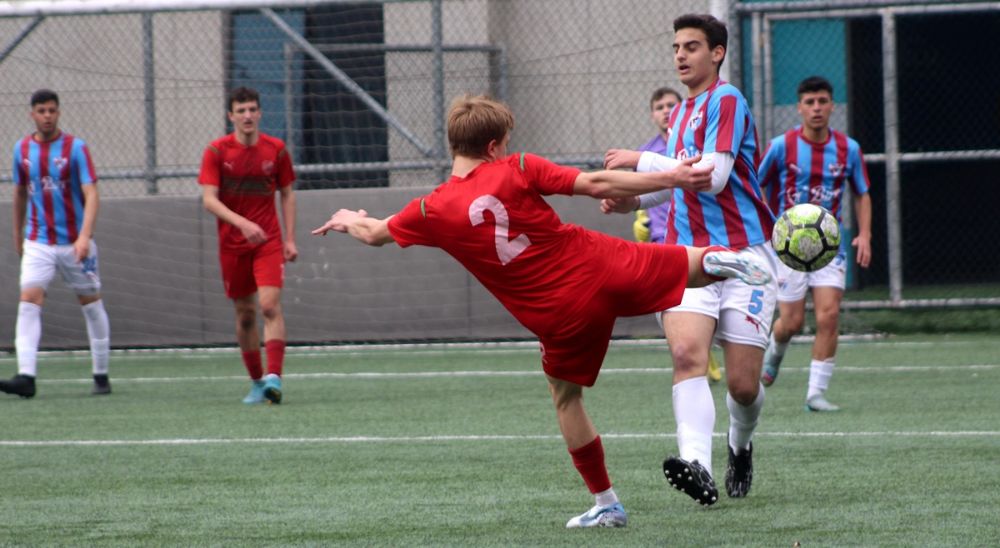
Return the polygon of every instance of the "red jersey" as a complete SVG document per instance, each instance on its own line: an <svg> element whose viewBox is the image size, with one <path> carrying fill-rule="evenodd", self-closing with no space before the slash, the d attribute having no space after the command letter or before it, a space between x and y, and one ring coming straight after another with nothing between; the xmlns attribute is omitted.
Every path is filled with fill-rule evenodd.
<svg viewBox="0 0 1000 548"><path fill-rule="evenodd" d="M222 203L236 213L259 225L268 235L268 242L281 238L281 231L275 204L274 195L278 188L290 185L294 182L295 176L290 157L282 140L260 133L258 141L254 146L245 146L236 139L235 134L229 134L212 142L205 150L199 176L199 184L219 187L219 197ZM220 250L233 253L242 253L255 247L246 240L238 228L219 219L217 223Z"/></svg>
<svg viewBox="0 0 1000 548"><path fill-rule="evenodd" d="M579 169L559 166L539 156L520 154L478 166L464 178L455 176L428 195L412 201L388 222L389 231L400 246L421 245L439 247L456 259L471 273L526 327L540 337L554 336L574 327L569 324L589 321L583 309L612 273L621 268L618 240L571 224L564 224L544 199L543 195L560 194L571 195ZM650 310L658 310L656 303L650 303Z"/></svg>

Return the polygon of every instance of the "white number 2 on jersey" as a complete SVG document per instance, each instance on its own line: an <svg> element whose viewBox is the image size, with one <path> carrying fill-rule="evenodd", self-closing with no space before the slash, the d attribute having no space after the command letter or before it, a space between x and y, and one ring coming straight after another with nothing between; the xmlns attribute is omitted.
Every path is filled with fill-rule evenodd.
<svg viewBox="0 0 1000 548"><path fill-rule="evenodd" d="M507 265L526 249L531 243L527 235L522 234L512 240L508 239L509 233L509 218L506 208L497 198L491 195L483 195L474 200L469 208L469 217L473 226L477 226L485 222L483 212L487 210L491 211L495 220L495 242L497 253L502 265Z"/></svg>

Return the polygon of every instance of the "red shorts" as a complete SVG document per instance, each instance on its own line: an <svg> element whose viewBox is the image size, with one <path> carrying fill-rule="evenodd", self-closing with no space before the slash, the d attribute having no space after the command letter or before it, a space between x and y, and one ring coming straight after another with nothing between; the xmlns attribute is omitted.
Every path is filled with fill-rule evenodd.
<svg viewBox="0 0 1000 548"><path fill-rule="evenodd" d="M617 239L610 253L604 255L610 262L610 274L589 299L581 295L579 308L554 320L559 323L550 335L540 336L543 369L547 375L583 386L592 386L596 381L608 347L617 317L634 316L653 313L675 306L681 302L688 279L688 261L686 247L660 244L640 244Z"/></svg>
<svg viewBox="0 0 1000 548"><path fill-rule="evenodd" d="M275 239L249 251L239 254L228 253L221 250L219 255L221 270L226 296L231 299L236 299L254 294L259 286L283 287L284 267L283 247L279 239Z"/></svg>

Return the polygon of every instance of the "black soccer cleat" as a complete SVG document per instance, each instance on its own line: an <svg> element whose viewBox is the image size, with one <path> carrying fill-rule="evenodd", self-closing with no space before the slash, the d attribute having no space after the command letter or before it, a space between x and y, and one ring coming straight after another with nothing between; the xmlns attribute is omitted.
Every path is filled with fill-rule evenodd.
<svg viewBox="0 0 1000 548"><path fill-rule="evenodd" d="M107 374L93 374L94 383L91 395L106 395L111 394L111 385Z"/></svg>
<svg viewBox="0 0 1000 548"><path fill-rule="evenodd" d="M737 498L745 497L750 492L753 474L752 456L753 446L751 441L749 448L737 454L732 449L727 442L728 458L728 465L725 480L725 484L727 493L730 497Z"/></svg>
<svg viewBox="0 0 1000 548"><path fill-rule="evenodd" d="M678 457L668 456L663 462L663 472L669 484L676 489L685 493L703 506L710 506L718 501L718 491L711 475L697 460L689 462Z"/></svg>
<svg viewBox="0 0 1000 548"><path fill-rule="evenodd" d="M27 375L18 374L9 380L4 381L0 381L0 392L14 394L26 399L31 398L35 395L36 391L35 384L35 377Z"/></svg>

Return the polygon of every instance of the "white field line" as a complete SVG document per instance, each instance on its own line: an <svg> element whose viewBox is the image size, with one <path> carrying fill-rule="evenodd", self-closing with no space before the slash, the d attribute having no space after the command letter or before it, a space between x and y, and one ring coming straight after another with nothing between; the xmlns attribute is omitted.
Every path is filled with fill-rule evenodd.
<svg viewBox="0 0 1000 548"><path fill-rule="evenodd" d="M503 353L521 353L527 351L537 351L538 343L534 341L504 341L500 342L409 343L397 344L386 343L343 345L290 346L287 350L288 354L298 356L355 355L369 355L374 352L390 354L411 354L418 352L423 355L434 355L440 353L452 353L456 350L468 350ZM231 347L208 348L198 347L154 348L146 349L115 349L111 351L113 356L160 358L167 356L189 359L203 359L208 356L221 355L238 355L235 345ZM979 341L897 341L882 335L840 335L839 343L858 343L869 345L898 347L963 346L983 343ZM624 339L611 341L611 347L659 347L666 349L667 345L664 339ZM39 357L47 358L66 357L89 357L89 350L39 351ZM793 338L792 343L811 344L815 338L810 335L800 335ZM6 355L0 355L0 362L15 360L12 353L7 351Z"/></svg>
<svg viewBox="0 0 1000 548"><path fill-rule="evenodd" d="M423 371L399 372L346 372L289 373L282 376L286 379L391 379L455 378L472 377L490 378L495 377L539 377L544 374L540 370ZM889 373L919 372L991 371L1000 369L1000 364L973 364L971 365L946 365L865 367L837 366L836 371L840 373L864 373L868 374ZM115 383L169 383L231 381L246 381L246 375L222 375L218 376L137 377L113 377ZM620 374L655 374L660 375L672 373L672 367L660 368L606 368L601 370L601 376ZM90 377L71 379L38 379L40 384L85 384L93 382ZM784 372L809 373L809 367L791 367L785 366L780 369Z"/></svg>
<svg viewBox="0 0 1000 548"><path fill-rule="evenodd" d="M313 437L249 438L179 438L136 440L0 440L0 447L62 447L123 446L182 446L256 444L342 444L365 443L425 443L458 442L521 441L563 441L560 435L438 435L434 436L369 436ZM754 437L775 438L875 438L888 437L911 438L955 438L962 437L985 438L1000 438L1000 431L885 431L881 432L757 432ZM660 433L610 433L601 435L601 439L643 440L676 438L676 434ZM714 437L723 438L727 433L714 433Z"/></svg>

